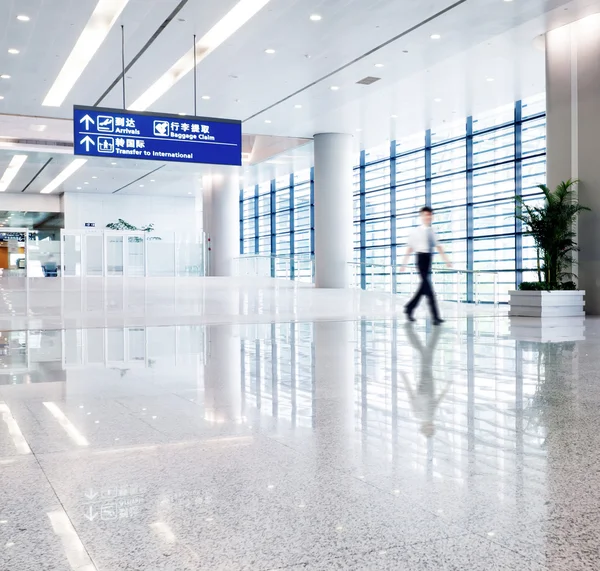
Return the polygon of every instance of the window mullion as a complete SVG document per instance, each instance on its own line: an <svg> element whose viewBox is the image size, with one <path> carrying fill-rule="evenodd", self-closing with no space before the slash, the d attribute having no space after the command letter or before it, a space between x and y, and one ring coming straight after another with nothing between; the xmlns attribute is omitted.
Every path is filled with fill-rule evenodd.
<svg viewBox="0 0 600 571"><path fill-rule="evenodd" d="M467 262L467 303L474 302L474 274L472 273L474 269L474 212L473 203L474 199L473 182L473 118L468 116L466 126L466 192L467 210L466 214L467 220L467 250L466 254Z"/></svg>
<svg viewBox="0 0 600 571"><path fill-rule="evenodd" d="M366 290L366 199L365 195L366 183L365 153L364 149L360 154L360 169L359 173L360 181L360 234L360 262L361 288Z"/></svg>

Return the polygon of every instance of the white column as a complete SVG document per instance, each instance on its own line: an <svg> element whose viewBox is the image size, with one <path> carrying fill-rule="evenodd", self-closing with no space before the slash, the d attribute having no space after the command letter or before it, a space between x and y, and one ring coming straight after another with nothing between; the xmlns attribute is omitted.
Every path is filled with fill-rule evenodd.
<svg viewBox="0 0 600 571"><path fill-rule="evenodd" d="M355 433L355 346L353 342L353 324L349 322L331 322L323 321L314 323L314 363L313 424L315 441L319 456L331 461L332 450L336 456L335 460L337 469L351 469L352 457L340 452L353 449Z"/></svg>
<svg viewBox="0 0 600 571"><path fill-rule="evenodd" d="M316 288L346 288L350 286L351 267L349 265L353 258L353 187L352 136L347 134L326 133L314 135L314 192Z"/></svg>
<svg viewBox="0 0 600 571"><path fill-rule="evenodd" d="M240 186L238 169L232 168L230 172L204 177L203 182L203 193L204 207L203 212L204 228L209 240L209 261L208 276L233 276L233 259L239 256L240 249L239 208L239 198Z"/></svg>
<svg viewBox="0 0 600 571"><path fill-rule="evenodd" d="M582 213L579 219L577 239L580 249L574 273L578 275L580 288L586 290L586 312L595 315L600 314L600 164L597 151L600 129L600 76L600 14L595 14L574 23L552 31L546 35L547 143L548 185L553 189L561 181L573 178L581 180L578 189L580 203L592 209L590 213Z"/></svg>
<svg viewBox="0 0 600 571"><path fill-rule="evenodd" d="M233 422L239 422L242 412L241 373L241 349L239 332L237 326L219 325L207 327L209 348L204 377L204 395L205 419L216 423Z"/></svg>

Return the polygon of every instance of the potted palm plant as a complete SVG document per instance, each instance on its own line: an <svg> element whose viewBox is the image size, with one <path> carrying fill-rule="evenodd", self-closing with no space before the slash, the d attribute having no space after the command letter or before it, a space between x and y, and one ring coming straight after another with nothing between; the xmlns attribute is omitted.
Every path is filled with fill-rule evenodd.
<svg viewBox="0 0 600 571"><path fill-rule="evenodd" d="M576 276L573 272L573 254L577 249L575 226L579 213L589 209L579 203L574 189L578 181L569 179L559 184L555 190L551 190L545 185L538 185L544 195L544 202L540 205L528 205L521 197L517 197L518 207L516 217L524 223L525 233L532 236L537 250L537 282L523 282L518 291L510 291L510 316L523 317L551 317L558 318L584 316L584 292L577 289L575 282Z"/></svg>

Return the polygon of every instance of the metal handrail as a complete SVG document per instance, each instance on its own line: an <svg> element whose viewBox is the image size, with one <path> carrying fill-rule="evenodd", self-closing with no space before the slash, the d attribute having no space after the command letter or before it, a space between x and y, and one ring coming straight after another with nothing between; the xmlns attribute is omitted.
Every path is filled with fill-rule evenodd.
<svg viewBox="0 0 600 571"><path fill-rule="evenodd" d="M394 294L398 293L396 277L400 276L410 276L412 285L412 278L418 273L416 268L412 265L408 266L386 264L366 263L352 261L348 263L354 270L354 287L359 286L359 275L370 275L372 286L375 278L384 278L384 289L389 288L389 293ZM456 303L462 303L460 275L473 276L474 281L473 285L474 303L479 305L480 301L481 276L485 274L493 275L492 291L493 303L496 308L499 304L498 287L498 282L499 272L495 270L473 270L462 268L450 268L442 267L438 264L431 269L434 275L456 275L455 291ZM359 272L355 271L358 267Z"/></svg>
<svg viewBox="0 0 600 571"><path fill-rule="evenodd" d="M303 257L307 259L313 259L315 255L303 253L293 254L278 254L256 253L242 254L234 259L245 259L257 257L258 258L268 258L293 259Z"/></svg>
<svg viewBox="0 0 600 571"><path fill-rule="evenodd" d="M234 263L238 263L238 271L239 275L254 275L264 277L288 278L293 281L305 281L309 279L313 283L315 274L314 255L305 253L284 255L280 254L256 253L251 254L243 254L238 257L234 258ZM242 269L242 264L246 264L245 269Z"/></svg>

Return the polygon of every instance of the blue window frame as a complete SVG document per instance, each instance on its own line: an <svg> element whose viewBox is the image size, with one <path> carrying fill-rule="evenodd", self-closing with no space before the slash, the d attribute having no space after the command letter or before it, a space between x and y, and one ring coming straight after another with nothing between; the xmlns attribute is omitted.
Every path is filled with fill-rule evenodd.
<svg viewBox="0 0 600 571"><path fill-rule="evenodd" d="M508 292L525 279L533 279L536 265L536 252L531 238L523 235L520 223L515 216L518 206L516 195L528 201L540 200L541 194L537 186L546 181L546 124L544 95L536 97L449 125L362 151L354 172L354 242L355 260L362 262L361 287L373 286L374 265L396 265L403 253L410 230L418 221L418 210L427 203L436 210L435 229L457 267L483 272L477 279L486 283L485 273L499 273L499 301L507 301ZM309 169L244 189L240 196L241 252L248 255L257 252L284 255L314 254L314 171ZM463 298L474 302L474 279L472 275L465 280ZM397 275L394 291L403 292L410 288L409 277ZM477 295L479 301L491 301L491 290L482 289Z"/></svg>

